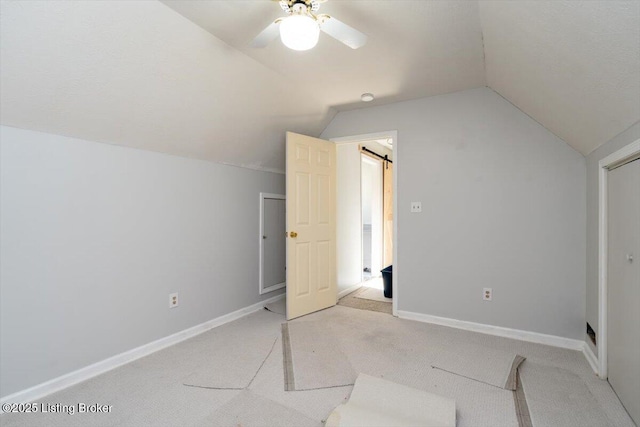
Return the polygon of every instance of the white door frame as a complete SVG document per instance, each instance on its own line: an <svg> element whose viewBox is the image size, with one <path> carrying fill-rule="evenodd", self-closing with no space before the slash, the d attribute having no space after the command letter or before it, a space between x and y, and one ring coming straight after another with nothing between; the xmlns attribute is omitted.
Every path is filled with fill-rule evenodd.
<svg viewBox="0 0 640 427"><path fill-rule="evenodd" d="M394 164L393 171L393 258L392 285L392 293L393 297L392 304L392 315L398 317L397 310L398 294L398 258L397 254L398 250L398 203L397 190L398 158L397 154L398 134L397 129L388 131L363 134L332 138L329 140L336 143L359 142L391 138L394 153L393 160Z"/></svg>
<svg viewBox="0 0 640 427"><path fill-rule="evenodd" d="M286 200L286 196L280 194L266 193L260 192L259 221L260 221L259 230L259 293L260 295L274 291L285 287L286 281L281 283L265 287L264 278L264 225L264 200L269 199Z"/></svg>
<svg viewBox="0 0 640 427"><path fill-rule="evenodd" d="M599 298L599 318L597 347L598 353L598 376L602 379L607 379L608 375L607 368L607 299L608 285L607 281L608 245L608 177L609 167L636 156L640 153L640 139L639 139L616 151L603 159L599 161L599 218L598 222L599 232L598 246L599 250L598 276Z"/></svg>

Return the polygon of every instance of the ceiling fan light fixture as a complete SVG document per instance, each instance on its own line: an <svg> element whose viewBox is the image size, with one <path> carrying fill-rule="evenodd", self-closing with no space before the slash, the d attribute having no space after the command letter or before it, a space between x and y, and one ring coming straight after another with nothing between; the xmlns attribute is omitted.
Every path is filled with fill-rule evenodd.
<svg viewBox="0 0 640 427"><path fill-rule="evenodd" d="M294 14L283 19L280 25L280 36L283 44L287 47L293 50L302 51L308 50L316 46L319 38L320 29L316 20L305 14Z"/></svg>

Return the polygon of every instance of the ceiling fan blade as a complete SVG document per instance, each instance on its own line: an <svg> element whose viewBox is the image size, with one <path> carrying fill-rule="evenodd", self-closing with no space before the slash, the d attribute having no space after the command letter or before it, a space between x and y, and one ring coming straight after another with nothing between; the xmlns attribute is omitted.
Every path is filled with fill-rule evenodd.
<svg viewBox="0 0 640 427"><path fill-rule="evenodd" d="M282 19L278 19L269 25L260 33L256 36L250 44L250 47L255 48L263 48L265 47L279 36L279 24Z"/></svg>
<svg viewBox="0 0 640 427"><path fill-rule="evenodd" d="M322 15L322 21L320 28L322 31L353 49L357 49L365 45L367 41L367 36L359 31L340 21L328 15Z"/></svg>

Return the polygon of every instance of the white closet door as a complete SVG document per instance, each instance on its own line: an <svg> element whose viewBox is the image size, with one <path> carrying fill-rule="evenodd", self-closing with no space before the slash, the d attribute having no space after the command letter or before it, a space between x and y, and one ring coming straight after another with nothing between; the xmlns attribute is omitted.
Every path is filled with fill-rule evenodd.
<svg viewBox="0 0 640 427"><path fill-rule="evenodd" d="M640 159L608 172L608 322L607 331L608 377L611 385L635 423L640 426Z"/></svg>

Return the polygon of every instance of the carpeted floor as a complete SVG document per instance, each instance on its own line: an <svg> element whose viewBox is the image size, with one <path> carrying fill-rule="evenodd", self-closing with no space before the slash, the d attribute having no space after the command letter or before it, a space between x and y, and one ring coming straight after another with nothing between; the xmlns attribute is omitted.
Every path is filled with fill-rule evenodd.
<svg viewBox="0 0 640 427"><path fill-rule="evenodd" d="M341 347L337 339L337 335L331 326L325 322L308 322L288 322L282 324L283 344L283 352L286 360L290 361L290 366L285 365L286 378L287 390L308 390L347 386L354 385L357 375L347 356L341 351Z"/></svg>
<svg viewBox="0 0 640 427"><path fill-rule="evenodd" d="M431 366L453 374L460 375L480 382L509 390L516 391L516 377L517 369L524 359L522 356L484 346L468 345L463 342L459 342L450 349L443 349L434 358Z"/></svg>
<svg viewBox="0 0 640 427"><path fill-rule="evenodd" d="M369 289L364 286L338 300L338 305L364 310L379 312L388 314L392 314L392 303L358 297Z"/></svg>
<svg viewBox="0 0 640 427"><path fill-rule="evenodd" d="M110 413L72 414L65 413L5 414L0 417L1 426L205 426L320 426L333 409L348 399L353 386L301 391L285 391L284 380L281 324L286 322L282 314L261 310L43 399L39 403L77 407L78 403L111 405ZM518 426L514 392L430 367L442 351L455 352L471 345L522 355L527 358L520 367L523 390L534 427L568 425L566 420L578 420L581 426L634 426L607 382L597 378L580 352L556 348L400 319L383 313L338 306L293 320L290 325L305 321L328 325L332 333L332 345L337 347L353 370L456 400L457 426ZM203 384L228 385L234 387L204 388L186 384L195 378L203 379Z"/></svg>
<svg viewBox="0 0 640 427"><path fill-rule="evenodd" d="M356 295L357 298L367 299L384 302L392 303L392 298L387 298L385 297L382 289L367 287Z"/></svg>

